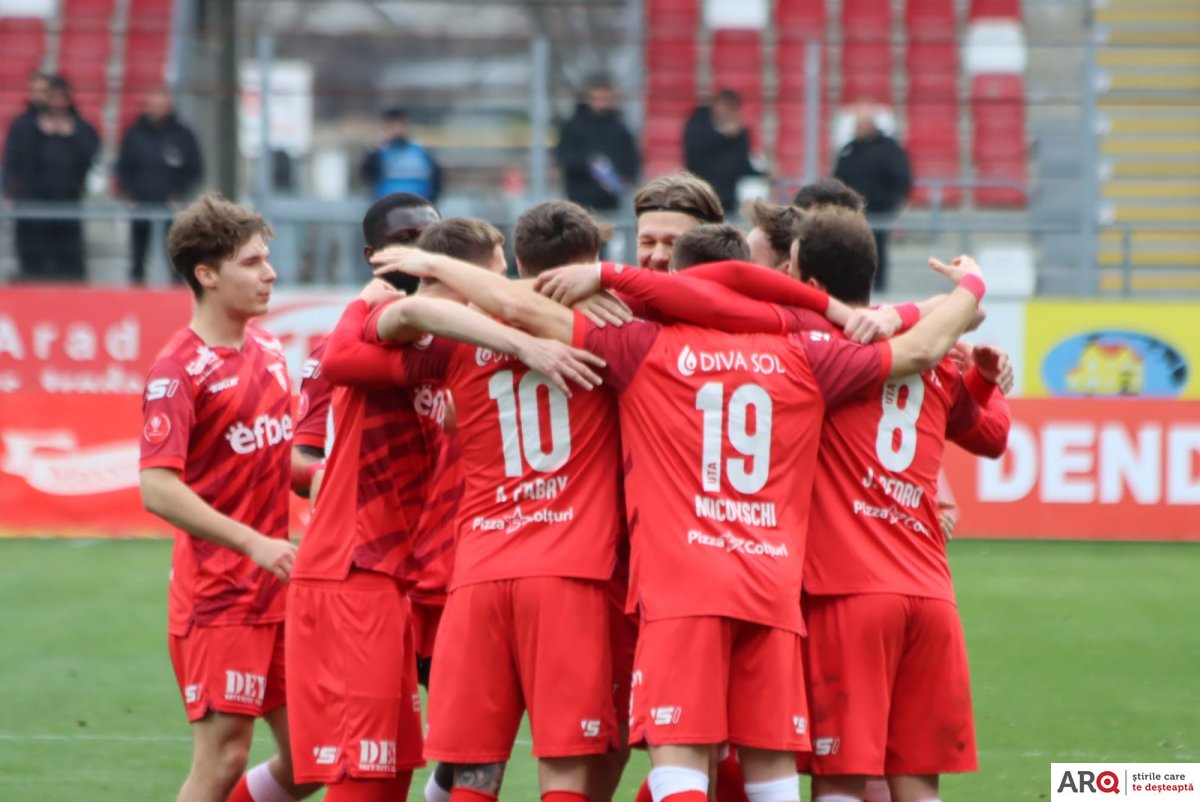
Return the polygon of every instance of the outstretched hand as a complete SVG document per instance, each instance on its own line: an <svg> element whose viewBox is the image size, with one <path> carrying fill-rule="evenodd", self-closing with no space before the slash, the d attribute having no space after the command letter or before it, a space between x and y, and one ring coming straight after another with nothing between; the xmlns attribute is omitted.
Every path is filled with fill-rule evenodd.
<svg viewBox="0 0 1200 802"><path fill-rule="evenodd" d="M536 291L566 306L570 306L602 290L600 271L598 263L591 263L568 266L547 271L539 275L534 285Z"/></svg>
<svg viewBox="0 0 1200 802"><path fill-rule="evenodd" d="M421 278L431 277L436 259L435 255L413 247L398 245L393 245L376 252L370 259L376 276L399 272Z"/></svg>
<svg viewBox="0 0 1200 802"><path fill-rule="evenodd" d="M574 384L586 390L590 390L600 385L602 381L596 370L604 368L606 364L604 360L588 351L572 347L554 340L530 337L519 349L517 356L529 368L546 376L567 396L571 396L570 384Z"/></svg>
<svg viewBox="0 0 1200 802"><path fill-rule="evenodd" d="M1007 353L998 348L991 346L976 346L973 351L975 364L982 378L996 385L1006 394L1011 392L1015 379L1014 369Z"/></svg>
<svg viewBox="0 0 1200 802"><path fill-rule="evenodd" d="M930 266L934 271L942 274L957 284L967 275L973 275L982 278L982 272L977 262L969 256L961 255L955 259L948 265L933 257L929 259Z"/></svg>

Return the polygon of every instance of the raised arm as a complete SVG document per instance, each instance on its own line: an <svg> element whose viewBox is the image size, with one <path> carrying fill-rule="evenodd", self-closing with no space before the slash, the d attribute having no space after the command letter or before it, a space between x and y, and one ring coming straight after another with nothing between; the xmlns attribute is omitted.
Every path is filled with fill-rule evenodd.
<svg viewBox="0 0 1200 802"><path fill-rule="evenodd" d="M636 298L668 321L685 322L731 332L785 333L788 327L777 306L742 296L714 282L699 280L683 274L669 274L604 262L598 270L602 287Z"/></svg>
<svg viewBox="0 0 1200 802"><path fill-rule="evenodd" d="M973 319L985 290L979 267L970 257L961 256L948 266L935 259L930 259L931 267L958 282L958 287L926 317L921 320L909 331L889 341L892 353L890 377L911 375L932 369L952 348Z"/></svg>
<svg viewBox="0 0 1200 802"><path fill-rule="evenodd" d="M575 320L571 310L537 293L530 287L445 255L427 253L414 248L392 246L376 254L372 259L377 275L397 271L424 278L430 278L441 282L485 312L534 335L570 344Z"/></svg>

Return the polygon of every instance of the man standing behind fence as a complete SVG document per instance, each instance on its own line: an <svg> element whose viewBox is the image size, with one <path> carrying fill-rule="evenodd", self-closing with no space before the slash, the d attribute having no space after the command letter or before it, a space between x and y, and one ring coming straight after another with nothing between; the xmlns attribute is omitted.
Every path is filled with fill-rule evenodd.
<svg viewBox="0 0 1200 802"><path fill-rule="evenodd" d="M621 118L616 106L616 95L609 77L597 74L589 80L584 101L579 103L573 116L562 125L556 152L563 174L565 193L568 199L592 211L610 215L617 213L622 196L636 180L640 169L640 156L631 133Z"/></svg>
<svg viewBox="0 0 1200 802"><path fill-rule="evenodd" d="M157 89L147 97L144 112L124 135L116 168L119 191L122 197L139 206L177 204L185 200L198 186L203 176L202 157L194 133L176 117L170 96L165 89ZM145 265L153 224L144 218L131 221L132 260L130 278L133 283L140 284L145 282ZM164 238L169 224L164 220L163 229Z"/></svg>
<svg viewBox="0 0 1200 802"><path fill-rule="evenodd" d="M855 123L855 139L843 147L839 154L834 175L866 199L866 213L872 217L893 217L907 200L912 184L909 161L903 149L895 139L881 132L876 122L872 107L864 104L857 111ZM878 257L874 286L875 291L886 291L888 268L887 249L888 231L875 228L873 232L876 242Z"/></svg>
<svg viewBox="0 0 1200 802"><path fill-rule="evenodd" d="M386 135L385 142L368 154L361 167L361 178L371 187L374 199L380 199L392 193L408 192L436 202L441 188L441 168L425 148L410 139L407 115L401 108L390 108L383 113Z"/></svg>
<svg viewBox="0 0 1200 802"><path fill-rule="evenodd" d="M4 188L7 196L19 201L50 202L79 202L84 194L86 178L100 143L95 129L79 116L74 107L69 83L60 76L49 78L45 105L37 111L32 125L13 126L5 151ZM85 278L82 223L77 219L23 220L17 228L17 245L21 279L37 281L81 281Z"/></svg>

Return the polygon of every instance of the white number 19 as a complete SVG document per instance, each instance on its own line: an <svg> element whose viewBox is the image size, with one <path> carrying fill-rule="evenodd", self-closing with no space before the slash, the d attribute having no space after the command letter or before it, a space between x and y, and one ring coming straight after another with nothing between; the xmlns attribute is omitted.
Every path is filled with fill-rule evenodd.
<svg viewBox="0 0 1200 802"><path fill-rule="evenodd" d="M702 430L702 460L701 477L703 490L714 493L720 490L721 476L724 471L733 488L744 494L755 494L764 487L769 477L772 423L772 400L763 388L754 384L746 384L737 388L730 396L728 415L728 438L731 445L744 458L730 457L722 466L722 447L725 433L724 408L724 384L712 382L701 387L697 394L695 407L703 413ZM755 429L753 434L747 431L748 410L754 408Z"/></svg>

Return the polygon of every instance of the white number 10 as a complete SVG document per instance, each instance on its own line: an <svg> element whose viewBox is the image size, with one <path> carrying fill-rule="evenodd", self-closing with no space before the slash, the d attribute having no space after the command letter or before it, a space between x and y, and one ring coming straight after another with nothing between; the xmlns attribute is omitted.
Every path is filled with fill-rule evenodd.
<svg viewBox="0 0 1200 802"><path fill-rule="evenodd" d="M703 491L714 492L720 491L721 475L725 473L732 487L742 494L758 493L765 485L769 477L772 422L772 400L763 388L754 384L746 384L739 387L730 396L728 414L728 437L730 445L745 458L731 457L722 466L722 447L725 433L724 408L724 384L712 382L705 385L697 392L695 407L703 413L702 430L702 460L701 477ZM748 409L754 407L755 429L753 435L747 431Z"/></svg>
<svg viewBox="0 0 1200 802"><path fill-rule="evenodd" d="M523 476L525 462L533 470L545 473L557 471L564 466L571 453L571 439L567 397L542 374L527 372L518 383L514 394L513 371L501 371L494 374L488 382L489 397L497 402L506 476ZM550 426L550 450L543 449L537 392L543 387L548 390Z"/></svg>

